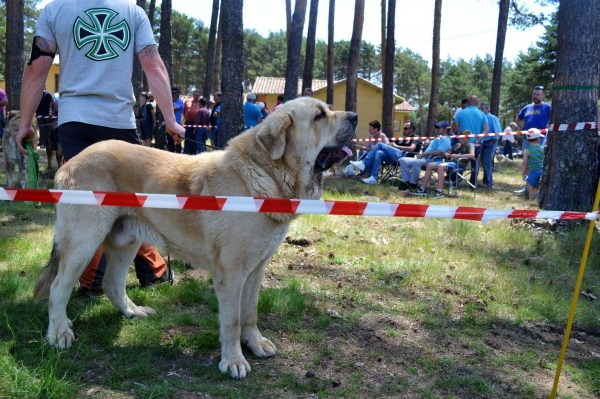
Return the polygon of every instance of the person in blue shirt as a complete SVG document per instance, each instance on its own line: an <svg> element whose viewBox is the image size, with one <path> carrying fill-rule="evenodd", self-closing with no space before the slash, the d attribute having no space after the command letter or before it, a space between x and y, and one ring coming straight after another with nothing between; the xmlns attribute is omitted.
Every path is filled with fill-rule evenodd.
<svg viewBox="0 0 600 399"><path fill-rule="evenodd" d="M481 151L481 161L484 171L483 180L482 182L484 187L493 187L494 184L493 179L493 161L498 143L498 136L490 136L486 137L478 137L475 142L477 144L481 142L482 146ZM486 115L490 132L491 133L500 133L502 132L499 120L496 116L490 113L490 105L487 103L481 103L480 110ZM478 173L478 168L475 169Z"/></svg>
<svg viewBox="0 0 600 399"><path fill-rule="evenodd" d="M261 123L263 119L261 111L257 105L255 104L257 100L256 94L251 92L247 94L246 101L244 105L244 118L245 130L256 126Z"/></svg>
<svg viewBox="0 0 600 399"><path fill-rule="evenodd" d="M435 162L438 163L443 162L443 154L447 152L451 149L451 142L448 136L448 130L444 128L438 131L442 134L431 142L427 148L427 150L415 158L404 157L399 160L401 171L401 178L404 185L399 186L401 189L406 188L417 189L417 185L421 169L431 162ZM435 126L438 127L443 125L448 127L448 122L441 122Z"/></svg>
<svg viewBox="0 0 600 399"><path fill-rule="evenodd" d="M468 130L474 134L488 133L488 122L487 118L477 107L479 100L477 96L473 95L469 98L468 106L455 116L455 120L452 126L452 131L457 132L465 130ZM474 143L477 138L473 137L470 142Z"/></svg>
<svg viewBox="0 0 600 399"><path fill-rule="evenodd" d="M173 108L176 122L181 125L184 105L183 101L180 97L180 90L175 86L171 88L173 104ZM172 137L169 135L167 135L167 147L168 151L178 153L182 153L182 148L181 144L175 144Z"/></svg>
<svg viewBox="0 0 600 399"><path fill-rule="evenodd" d="M540 129L546 129L550 121L551 105L544 103L545 95L544 86L536 86L533 91L532 98L533 103L526 106L522 109L515 120L517 124L521 129L528 130L533 128ZM528 140L523 140L522 150L524 151L529 145ZM545 143L545 136L541 143L542 147Z"/></svg>

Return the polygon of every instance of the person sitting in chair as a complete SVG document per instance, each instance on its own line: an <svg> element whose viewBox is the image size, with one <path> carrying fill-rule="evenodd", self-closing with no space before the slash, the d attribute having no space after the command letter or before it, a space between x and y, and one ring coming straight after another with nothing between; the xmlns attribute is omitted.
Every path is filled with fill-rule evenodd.
<svg viewBox="0 0 600 399"><path fill-rule="evenodd" d="M384 133L380 131L381 126L380 121L374 120L368 124L369 137L370 141L365 145L359 144L354 144L352 147L360 152L358 156L360 160L364 156L365 152L370 152L375 148L377 144L381 143L388 144L389 142L388 137ZM375 139L377 141L371 141Z"/></svg>
<svg viewBox="0 0 600 399"><path fill-rule="evenodd" d="M415 126L413 122L407 122L404 127L406 138L399 145L392 142L388 144L378 143L369 154L365 157L363 161L350 161L350 164L370 176L362 180L364 183L372 185L376 183L380 167L383 162L390 163L396 162L408 152L415 152L420 146L420 142L409 138L414 136Z"/></svg>
<svg viewBox="0 0 600 399"><path fill-rule="evenodd" d="M470 142L470 138L461 136L459 143L454 145L451 150L444 154L444 158L448 160L448 162L440 162L442 163L431 162L426 165L426 172L421 186L417 191L410 193L419 196L424 196L428 194L426 188L432 175L433 170L437 169L438 179L436 193L436 198L443 198L443 176L446 169L449 174L453 173L458 167L458 159L465 158L474 159L475 155L475 146ZM464 130L461 134L468 135L472 133L468 130Z"/></svg>

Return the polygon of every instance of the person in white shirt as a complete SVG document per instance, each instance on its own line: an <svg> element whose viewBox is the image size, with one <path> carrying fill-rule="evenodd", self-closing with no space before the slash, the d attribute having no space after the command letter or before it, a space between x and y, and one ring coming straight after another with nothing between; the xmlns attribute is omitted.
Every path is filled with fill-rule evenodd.
<svg viewBox="0 0 600 399"><path fill-rule="evenodd" d="M504 155L513 160L513 145L515 142L514 134L508 134L503 136L502 137L502 141L504 148ZM503 132L510 132L510 133L518 131L518 127L515 122L511 122L507 128Z"/></svg>

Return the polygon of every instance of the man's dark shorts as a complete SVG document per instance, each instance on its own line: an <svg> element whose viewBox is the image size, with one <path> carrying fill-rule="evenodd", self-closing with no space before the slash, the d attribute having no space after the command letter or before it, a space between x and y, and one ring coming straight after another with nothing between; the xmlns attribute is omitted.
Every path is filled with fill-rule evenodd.
<svg viewBox="0 0 600 399"><path fill-rule="evenodd" d="M152 139L153 133L153 127L151 126L140 126L140 135L142 140L147 139Z"/></svg>
<svg viewBox="0 0 600 399"><path fill-rule="evenodd" d="M63 150L65 161L68 161L88 147L96 143L107 140L119 140L134 144L140 144L136 129L118 129L76 122L70 122L59 125L59 137Z"/></svg>

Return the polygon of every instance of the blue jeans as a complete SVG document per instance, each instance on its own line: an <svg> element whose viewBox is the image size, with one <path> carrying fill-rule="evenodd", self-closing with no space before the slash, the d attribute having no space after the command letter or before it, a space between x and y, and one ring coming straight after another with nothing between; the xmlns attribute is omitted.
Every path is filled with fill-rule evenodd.
<svg viewBox="0 0 600 399"><path fill-rule="evenodd" d="M368 174L377 179L382 162L392 163L397 161L401 157L403 156L403 151L400 150L383 143L378 143L366 156L363 161L365 165L364 173Z"/></svg>
<svg viewBox="0 0 600 399"><path fill-rule="evenodd" d="M208 135L208 129L206 128L197 128L196 133L196 138L195 140L199 143L203 143L201 144L197 144L197 153L201 153L206 151L206 147L205 146Z"/></svg>
<svg viewBox="0 0 600 399"><path fill-rule="evenodd" d="M3 132L4 128L2 126L1 121L4 120L5 116L4 117L4 112L0 112L0 146L2 142Z"/></svg>
<svg viewBox="0 0 600 399"><path fill-rule="evenodd" d="M483 181L482 181L484 186L493 186L493 171L492 167L493 163L493 159L495 155L495 151L498 144L498 139L493 139L482 142L481 159L483 170L484 170Z"/></svg>
<svg viewBox="0 0 600 399"><path fill-rule="evenodd" d="M185 129L185 139L183 153L190 155L195 155L197 151L197 145L195 141L199 141L194 134L194 127L188 127L188 125L192 125L195 123L186 121L184 125Z"/></svg>
<svg viewBox="0 0 600 399"><path fill-rule="evenodd" d="M513 158L513 151L512 142L505 140L504 143L504 155L508 157L508 158L512 160Z"/></svg>

